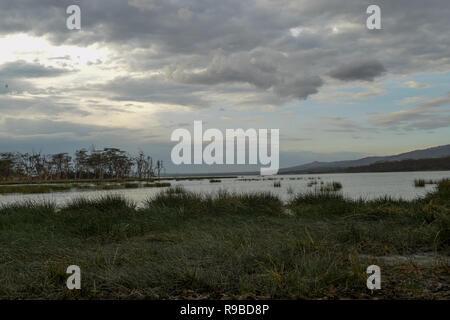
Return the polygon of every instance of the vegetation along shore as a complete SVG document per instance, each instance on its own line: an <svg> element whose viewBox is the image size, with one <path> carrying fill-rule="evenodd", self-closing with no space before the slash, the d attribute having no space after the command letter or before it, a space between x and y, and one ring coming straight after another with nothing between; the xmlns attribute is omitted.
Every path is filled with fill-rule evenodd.
<svg viewBox="0 0 450 320"><path fill-rule="evenodd" d="M337 192L325 190L293 195L290 202L284 203L270 193L238 194L220 192L214 195L198 195L177 187L164 190L140 207L120 196L105 196L95 200L77 199L58 209L54 204L29 202L3 206L0 210L0 299L109 299L113 298L136 299L200 299L249 299L294 299L301 298L320 299L351 298L450 299L449 253L450 243L450 179L439 181L435 191L418 200L406 201L385 198L367 201L345 199ZM382 288L372 292L366 288L366 267L372 264L381 266ZM66 268L74 264L80 266L82 274L82 290L68 290Z"/></svg>

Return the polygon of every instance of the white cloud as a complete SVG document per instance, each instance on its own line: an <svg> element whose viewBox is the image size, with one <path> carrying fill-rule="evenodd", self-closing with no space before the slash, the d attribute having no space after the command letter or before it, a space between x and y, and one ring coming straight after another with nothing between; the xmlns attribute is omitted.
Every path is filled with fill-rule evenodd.
<svg viewBox="0 0 450 320"><path fill-rule="evenodd" d="M422 88L428 88L429 86L429 85L422 83L421 83L414 81L408 81L404 83L407 87L412 88L417 88L415 89Z"/></svg>
<svg viewBox="0 0 450 320"><path fill-rule="evenodd" d="M397 101L397 105L405 105L414 103L422 100L426 98L422 96L417 96L415 97L408 97L404 98L401 100Z"/></svg>

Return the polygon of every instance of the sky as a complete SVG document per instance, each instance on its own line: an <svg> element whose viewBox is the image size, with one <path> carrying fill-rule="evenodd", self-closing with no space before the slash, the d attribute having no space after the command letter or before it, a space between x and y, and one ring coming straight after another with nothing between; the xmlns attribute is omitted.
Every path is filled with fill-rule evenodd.
<svg viewBox="0 0 450 320"><path fill-rule="evenodd" d="M369 155L387 155L450 143L450 2L446 0L337 1L327 0L85 0L0 0L0 151L72 152L83 147L119 147L133 153L142 150L165 162L169 172L183 171L170 163L170 151L176 143L170 141L170 134L177 128L193 129L193 122L201 119L205 128L280 129L280 167L310 162L354 159ZM375 4L381 8L381 30L370 30L366 28L367 6ZM81 30L70 30L66 27L67 7L74 4L81 7ZM194 170L208 170L201 166Z"/></svg>

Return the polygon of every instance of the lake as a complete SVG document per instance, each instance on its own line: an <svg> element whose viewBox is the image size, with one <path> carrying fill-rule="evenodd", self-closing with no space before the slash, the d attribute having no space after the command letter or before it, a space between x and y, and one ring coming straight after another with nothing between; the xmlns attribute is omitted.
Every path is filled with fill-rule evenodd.
<svg viewBox="0 0 450 320"><path fill-rule="evenodd" d="M168 181L174 186L183 186L186 190L201 193L213 193L220 190L225 190L239 193L268 191L278 196L284 201L288 200L296 193L311 191L315 188L332 181L340 182L343 187L340 192L346 197L355 199L359 198L372 199L384 196L390 196L397 199L401 198L407 200L423 196L427 193L435 189L436 185L429 185L419 188L414 186L414 179L437 180L450 177L450 171L434 171L432 172L399 172L377 173L353 173L331 174L297 175L280 175L272 177L246 176L235 178L223 178L220 183L210 183L209 179L197 180ZM82 197L96 197L107 194L120 194L140 204L147 199L167 188L139 188L137 189L128 189L104 191L79 191L61 192L49 194L40 194L20 195L16 194L6 195L0 195L0 205L28 200L41 201L51 201L60 206L72 199ZM282 187L274 188L274 182L280 182ZM241 181L243 180L256 179L258 181ZM307 186L316 180L316 185ZM161 178L161 182L167 181Z"/></svg>

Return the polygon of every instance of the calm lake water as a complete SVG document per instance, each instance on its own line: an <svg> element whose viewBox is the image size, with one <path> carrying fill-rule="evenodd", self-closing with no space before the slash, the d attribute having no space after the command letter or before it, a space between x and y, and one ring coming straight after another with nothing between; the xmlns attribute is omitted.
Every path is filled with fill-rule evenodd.
<svg viewBox="0 0 450 320"><path fill-rule="evenodd" d="M168 181L174 186L183 186L186 190L201 193L213 193L220 190L225 190L238 193L268 191L279 196L282 200L287 201L293 196L292 192L297 193L306 192L320 186L321 182L325 183L335 181L341 183L343 187L341 191L343 195L349 198L356 198L371 199L386 196L408 200L423 196L428 192L435 190L435 185L427 185L423 188L417 188L413 185L415 179L437 180L450 177L450 171L437 171L433 172L401 172L379 173L355 173L333 174L297 175L278 175L269 179L256 176L246 176L229 179L222 179L220 183L210 183L209 179L199 180ZM94 198L106 194L119 194L123 195L139 204L158 193L167 188L141 188L137 189L112 190L108 191L76 191L47 194L17 195L0 195L0 205L28 200L43 201L52 201L58 205L62 205L72 199L82 197ZM274 188L274 181L279 181L282 185L278 188ZM313 180L317 181L317 185L307 186ZM258 181L243 181L239 179L258 179Z"/></svg>

